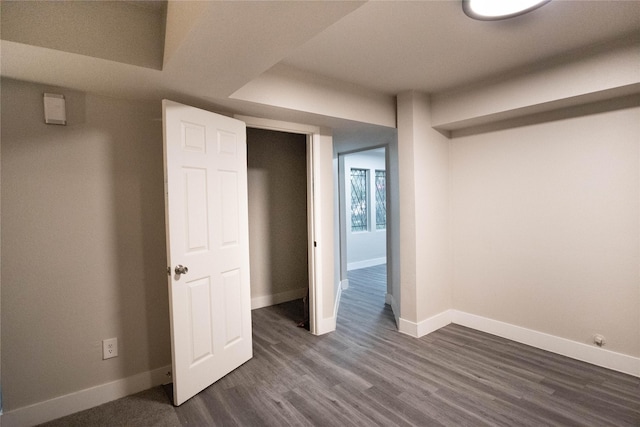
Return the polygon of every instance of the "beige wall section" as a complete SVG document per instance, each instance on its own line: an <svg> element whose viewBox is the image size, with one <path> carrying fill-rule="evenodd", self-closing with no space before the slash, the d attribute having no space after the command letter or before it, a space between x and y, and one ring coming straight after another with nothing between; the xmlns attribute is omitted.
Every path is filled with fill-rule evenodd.
<svg viewBox="0 0 640 427"><path fill-rule="evenodd" d="M2 387L5 410L10 410L168 365L171 361L168 314L162 157L161 104L136 103L8 80L2 80L2 204L2 319ZM68 126L44 125L42 95L45 91L64 94L66 98ZM119 356L103 362L101 340L118 337Z"/></svg>
<svg viewBox="0 0 640 427"><path fill-rule="evenodd" d="M430 99L427 95L415 92L406 92L398 95L398 142L400 198L400 244L401 318L417 323L451 308L450 262L449 243L449 155L448 139L431 127Z"/></svg>
<svg viewBox="0 0 640 427"><path fill-rule="evenodd" d="M308 287L307 206L306 135L296 134L249 128L247 128L248 162L249 226L251 275L251 298L268 296Z"/></svg>
<svg viewBox="0 0 640 427"><path fill-rule="evenodd" d="M99 58L155 69L162 69L164 44L165 10L158 2L151 6L139 6L132 2L108 1L55 1L51 2L11 1L3 1L0 5L2 14L1 29L2 39Z"/></svg>
<svg viewBox="0 0 640 427"><path fill-rule="evenodd" d="M417 307L416 298L417 288L416 211L416 183L414 178L415 164L415 131L416 121L421 119L414 116L414 100L415 94L411 92L405 92L398 95L397 99L398 135L399 202L400 260L400 317L413 322L417 322Z"/></svg>
<svg viewBox="0 0 640 427"><path fill-rule="evenodd" d="M420 94L416 98L414 115L419 118L415 130L416 141L414 175L416 190L415 202L416 216L416 228L417 292L416 296L418 321L422 321L451 308L452 302L450 264L449 205L449 140L431 127L430 99Z"/></svg>
<svg viewBox="0 0 640 427"><path fill-rule="evenodd" d="M636 357L640 356L639 237L639 180L640 108L631 108L456 139L452 140L452 214L454 274L453 283L455 309L587 344L592 344L593 335L599 333L606 337L606 349Z"/></svg>

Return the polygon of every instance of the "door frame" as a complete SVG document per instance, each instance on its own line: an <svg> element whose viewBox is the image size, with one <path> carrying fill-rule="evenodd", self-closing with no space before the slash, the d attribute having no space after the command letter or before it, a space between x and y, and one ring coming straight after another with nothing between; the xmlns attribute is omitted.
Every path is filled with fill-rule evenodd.
<svg viewBox="0 0 640 427"><path fill-rule="evenodd" d="M306 135L307 205L308 243L309 309L310 332L315 335L319 335L324 332L321 324L321 320L319 316L322 311L323 282L322 278L321 257L316 245L317 237L321 235L321 223L315 219L320 217L320 192L316 190L320 180L319 173L320 169L319 160L320 128L315 126L301 124L276 120L266 119L242 115L234 115L234 118L245 122L248 128L269 130Z"/></svg>

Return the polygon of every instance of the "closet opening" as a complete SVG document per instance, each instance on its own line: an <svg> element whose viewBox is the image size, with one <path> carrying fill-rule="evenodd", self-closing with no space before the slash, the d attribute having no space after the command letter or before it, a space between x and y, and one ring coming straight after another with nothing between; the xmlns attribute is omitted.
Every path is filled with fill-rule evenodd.
<svg viewBox="0 0 640 427"><path fill-rule="evenodd" d="M297 325L309 330L311 322L309 303L310 275L309 260L309 222L308 152L307 135L264 129L247 127L247 162L251 288L252 310L279 304L292 322L293 328Z"/></svg>

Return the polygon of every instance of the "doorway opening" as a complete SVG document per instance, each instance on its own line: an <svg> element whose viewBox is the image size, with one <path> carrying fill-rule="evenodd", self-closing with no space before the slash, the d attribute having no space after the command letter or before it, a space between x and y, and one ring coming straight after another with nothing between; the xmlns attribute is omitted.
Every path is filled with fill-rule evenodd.
<svg viewBox="0 0 640 427"><path fill-rule="evenodd" d="M309 265L308 254L309 242L307 166L307 135L279 131L247 127L247 157L251 291L252 310L292 301L298 301L283 308L292 321L309 330L310 322L308 305L309 299Z"/></svg>
<svg viewBox="0 0 640 427"><path fill-rule="evenodd" d="M348 154L343 156L344 166L344 186L343 190L345 195L344 212L346 221L347 265L347 271L382 265L386 265L386 240L387 224L385 147Z"/></svg>
<svg viewBox="0 0 640 427"><path fill-rule="evenodd" d="M320 199L320 146L321 136L319 127L287 122L246 116L236 115L236 118L245 122L247 130L252 129L268 130L286 134L293 134L300 138L300 142L305 141L306 159L306 179L300 180L306 184L306 208L307 240L308 294L307 302L308 306L309 330L313 335L319 335L330 331L331 323L323 320L320 314L323 312L323 292L322 257L324 252L317 244L317 236L322 235L320 231L321 221L316 221L316 218L321 218L320 211L321 206Z"/></svg>
<svg viewBox="0 0 640 427"><path fill-rule="evenodd" d="M343 291L354 285L358 288L356 292L369 295L383 305L386 300L387 290L387 175L386 147L375 148L338 155L341 234L341 256L343 276L342 285Z"/></svg>

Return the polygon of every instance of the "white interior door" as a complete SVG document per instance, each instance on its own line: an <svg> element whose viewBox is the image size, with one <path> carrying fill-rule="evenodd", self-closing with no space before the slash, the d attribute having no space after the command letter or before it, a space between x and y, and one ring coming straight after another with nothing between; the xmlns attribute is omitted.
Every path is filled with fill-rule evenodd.
<svg viewBox="0 0 640 427"><path fill-rule="evenodd" d="M167 239L174 404L179 405L251 358L252 354L247 188L246 131L244 122L173 102L164 100L163 109Z"/></svg>

